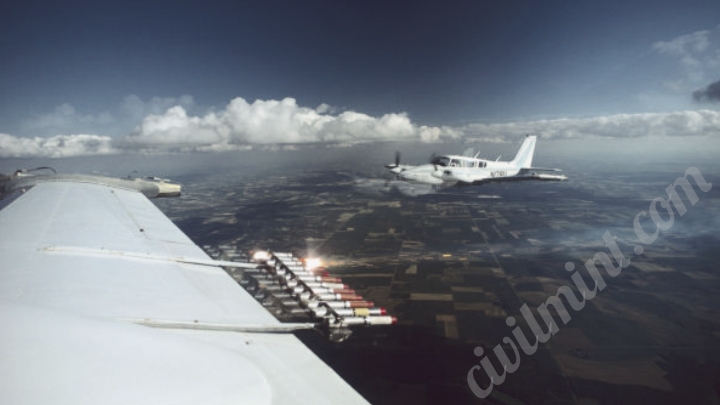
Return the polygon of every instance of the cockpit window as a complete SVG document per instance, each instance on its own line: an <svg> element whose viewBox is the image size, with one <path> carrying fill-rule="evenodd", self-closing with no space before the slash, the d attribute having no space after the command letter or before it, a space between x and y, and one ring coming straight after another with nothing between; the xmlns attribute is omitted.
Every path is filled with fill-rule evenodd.
<svg viewBox="0 0 720 405"><path fill-rule="evenodd" d="M432 158L431 164L445 167L449 165L450 161L450 159L446 157L442 156L440 156L433 159Z"/></svg>

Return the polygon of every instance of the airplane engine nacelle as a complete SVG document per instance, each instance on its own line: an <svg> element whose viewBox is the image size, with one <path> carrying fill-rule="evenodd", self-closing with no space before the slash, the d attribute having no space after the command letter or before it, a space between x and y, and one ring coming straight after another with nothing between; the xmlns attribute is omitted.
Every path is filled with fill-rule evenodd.
<svg viewBox="0 0 720 405"><path fill-rule="evenodd" d="M444 169L446 170L437 170L431 173L432 176L441 179L445 181L456 181L457 179L453 176L453 172L450 170Z"/></svg>
<svg viewBox="0 0 720 405"><path fill-rule="evenodd" d="M431 171L431 176L432 176L439 179L444 179L444 171L442 170L436 170L432 172Z"/></svg>

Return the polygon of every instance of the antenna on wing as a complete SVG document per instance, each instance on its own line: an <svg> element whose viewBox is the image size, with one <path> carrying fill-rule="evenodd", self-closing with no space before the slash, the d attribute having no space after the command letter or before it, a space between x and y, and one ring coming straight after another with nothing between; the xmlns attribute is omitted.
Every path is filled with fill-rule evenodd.
<svg viewBox="0 0 720 405"><path fill-rule="evenodd" d="M15 178L16 177L30 176L32 172L41 171L50 171L54 174L57 174L57 172L54 168L47 166L40 166L42 167L38 167L29 169L18 169L14 174Z"/></svg>

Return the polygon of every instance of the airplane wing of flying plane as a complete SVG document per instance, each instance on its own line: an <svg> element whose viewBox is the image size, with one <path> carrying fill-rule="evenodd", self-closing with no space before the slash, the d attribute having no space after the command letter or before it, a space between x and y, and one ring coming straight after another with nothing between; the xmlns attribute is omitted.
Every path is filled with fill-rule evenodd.
<svg viewBox="0 0 720 405"><path fill-rule="evenodd" d="M395 162L385 166L400 180L411 182L430 184L437 186L468 185L479 185L492 182L519 181L535 180L540 181L562 181L567 180L567 176L558 173L560 169L532 167L532 163L537 137L528 135L521 146L514 159L510 161L496 161L481 159L475 157L454 155L434 156L429 164L416 166L400 164L399 154L396 154Z"/></svg>
<svg viewBox="0 0 720 405"><path fill-rule="evenodd" d="M133 181L86 176L26 176L6 184L7 192L0 205L0 404L228 404L363 403L367 402L290 332L307 324L281 324L220 267L228 262L214 261L177 228L146 196L178 195L181 187L157 178Z"/></svg>

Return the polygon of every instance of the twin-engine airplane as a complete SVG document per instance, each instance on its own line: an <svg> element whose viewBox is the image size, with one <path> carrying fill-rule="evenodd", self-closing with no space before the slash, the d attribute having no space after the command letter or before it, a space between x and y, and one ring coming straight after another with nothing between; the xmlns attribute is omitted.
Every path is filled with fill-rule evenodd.
<svg viewBox="0 0 720 405"><path fill-rule="evenodd" d="M530 180L551 181L562 181L567 180L567 176L560 174L555 174L551 172L560 172L560 169L531 167L537 138L538 137L527 135L516 156L510 161L492 161L477 158L477 154L473 157L453 155L434 156L429 164L416 166L400 164L400 155L396 154L396 162L385 166L401 180L438 186L467 185L479 185L491 182L520 181Z"/></svg>

